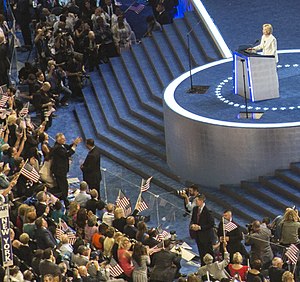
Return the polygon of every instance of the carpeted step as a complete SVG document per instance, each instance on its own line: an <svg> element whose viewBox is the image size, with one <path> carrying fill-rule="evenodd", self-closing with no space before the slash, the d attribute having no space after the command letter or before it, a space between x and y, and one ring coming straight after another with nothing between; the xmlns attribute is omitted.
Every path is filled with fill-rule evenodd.
<svg viewBox="0 0 300 282"><path fill-rule="evenodd" d="M170 70L164 59L158 51L152 39L152 38L147 37L149 38L144 38L142 42L142 47L144 48L145 52L148 57L149 61L150 61L154 71L155 71L157 79L159 79L164 88L168 85L173 78Z"/></svg>
<svg viewBox="0 0 300 282"><path fill-rule="evenodd" d="M172 74L173 79L174 78L178 77L181 73L183 73L184 69L181 63L179 58L174 54L176 54L173 50L166 38L164 34L161 32L154 32L152 38L153 41L158 51L164 59L165 62L170 70Z"/></svg>
<svg viewBox="0 0 300 282"><path fill-rule="evenodd" d="M261 199L265 204L266 206L270 206L270 205L277 208L281 210L281 214L285 209L287 207L292 207L294 204L294 202L290 200L283 197L271 189L257 182L242 181L241 184L241 188L251 194L257 198Z"/></svg>
<svg viewBox="0 0 300 282"><path fill-rule="evenodd" d="M141 103L147 105L151 111L158 116L163 117L163 109L161 99L158 101L155 99L153 94L152 94L147 81L142 72L140 72L138 65L131 51L126 51L121 53L121 58L124 67L128 75Z"/></svg>
<svg viewBox="0 0 300 282"><path fill-rule="evenodd" d="M211 37L202 21L196 13L197 12L186 12L185 15L184 19L187 23L189 25L190 31L192 28L192 32L195 36L198 42L198 44L200 44L204 50L208 61L211 59L216 60L222 59L222 57L216 45Z"/></svg>
<svg viewBox="0 0 300 282"><path fill-rule="evenodd" d="M260 178L259 176L259 182L263 185L267 187L279 195L295 203L296 206L300 206L300 194L299 189L284 181L276 177L261 176Z"/></svg>
<svg viewBox="0 0 300 282"><path fill-rule="evenodd" d="M170 25L165 25L163 30L166 37L169 43L169 44L173 46L173 49L177 55L177 57L181 59L183 65L185 70L188 71L189 69L189 60L188 51L185 47L184 43L178 35L176 31L174 26L172 24ZM193 67L197 66L196 62L192 58L191 62Z"/></svg>
<svg viewBox="0 0 300 282"><path fill-rule="evenodd" d="M261 213L261 217L268 217L273 218L275 217L282 212L282 210L276 208L271 205L266 206L266 202L261 199L250 193L246 190L241 188L240 186L226 185L221 185L219 189L237 201L245 205L245 209L251 208L253 210L257 211Z"/></svg>
<svg viewBox="0 0 300 282"><path fill-rule="evenodd" d="M108 64L104 66L100 69L104 71L101 72L107 91L111 97L118 95L120 99L115 100L117 108L124 107L128 109L130 114L136 118L141 120L145 123L150 125L156 128L161 131L163 130L163 123L161 118L156 116L151 112L147 110L142 108L138 102L135 95L135 91L131 91L122 92L123 87L121 89L117 80L110 65ZM122 81L123 86L125 87L127 81Z"/></svg>
<svg viewBox="0 0 300 282"><path fill-rule="evenodd" d="M90 89L85 89L83 93L86 104L90 111L94 110L95 116L93 119L97 119L97 124L99 121L99 115L103 117L105 123L111 132L121 137L125 142L129 142L133 144L138 148L142 148L152 154L156 156L165 161L166 161L165 147L149 138L124 126L119 122L118 118L115 113L112 109L111 102L106 95L102 95L97 97L94 92ZM101 85L100 83L97 83L97 87ZM97 132L97 128L95 125L96 130Z"/></svg>
<svg viewBox="0 0 300 282"><path fill-rule="evenodd" d="M295 162L290 164L290 169L294 172L300 175L300 162Z"/></svg>
<svg viewBox="0 0 300 282"><path fill-rule="evenodd" d="M117 82L120 89L121 89L127 105L129 108L131 113L138 118L162 131L164 130L163 120L162 117L162 113L160 112L160 116L156 115L156 108L153 108L146 104L142 105L138 99L138 91L134 88L132 84L129 76L124 67L122 62L120 58L116 57L110 59L111 66ZM140 79L140 77L136 77L136 81Z"/></svg>
<svg viewBox="0 0 300 282"><path fill-rule="evenodd" d="M186 22L185 22L183 18L181 19L176 19L173 24L176 30L178 35L181 39L181 40L184 44L186 50L188 50L188 39L187 34L189 34L190 50L191 57L192 61L195 61L197 65L203 65L209 62L206 58L206 54L205 54L201 52L202 50L200 49L196 39L194 33L189 33L190 29Z"/></svg>
<svg viewBox="0 0 300 282"><path fill-rule="evenodd" d="M223 212L227 209L231 210L234 214L234 218L236 215L245 220L243 221L248 223L251 222L256 219L261 217L259 212L254 211L249 209L245 209L245 208L244 204L240 203L240 202L233 199L218 189L211 189L203 187L201 187L201 193L205 194L207 198L209 198L214 201L218 205L222 206L223 208Z"/></svg>
<svg viewBox="0 0 300 282"><path fill-rule="evenodd" d="M274 175L286 182L298 188L299 190L300 186L300 175L297 174L290 170L276 170Z"/></svg>
<svg viewBox="0 0 300 282"><path fill-rule="evenodd" d="M152 94L154 99L162 103L163 90L163 86L160 82L156 77L156 74L152 68L151 64L146 54L144 49L140 47L142 46L137 45L132 47L132 52L134 59L135 59L141 73L144 77Z"/></svg>
<svg viewBox="0 0 300 282"><path fill-rule="evenodd" d="M178 76L185 71L183 63L180 57L178 57L178 55L174 50L174 46L176 49L176 46L170 45L164 33L160 32L154 32L152 37L157 47L160 51L160 52L165 58L169 66L169 67L173 72L173 76L176 77Z"/></svg>
<svg viewBox="0 0 300 282"><path fill-rule="evenodd" d="M138 131L146 136L153 139L161 144L164 144L164 133L160 130L156 128L151 125L145 123L130 114L129 110L126 105L124 98L121 93L120 89L115 80L113 75L112 70L109 64L100 65L100 69L103 80L105 86L106 92L110 98L113 105L117 113L121 123L129 127L133 130ZM93 74L92 82L95 77ZM98 96L102 94L97 93ZM99 89L98 87L94 89Z"/></svg>
<svg viewBox="0 0 300 282"><path fill-rule="evenodd" d="M90 117L88 111L84 105L75 105L75 112L82 131L85 138L94 138L96 145L100 147L102 154L137 174L144 178L148 178L150 176L154 176L152 183L170 192L176 192L176 190L182 189L183 185L182 184L167 177L160 172L148 166L143 162L138 161L131 158L125 153L104 140L105 135L103 139L99 139L95 133L93 128L90 122Z"/></svg>
<svg viewBox="0 0 300 282"><path fill-rule="evenodd" d="M104 117L97 103L96 99L91 91L85 90L85 95L84 97L88 112L90 116L96 132L99 138L104 140L125 153L132 158L141 161L145 162L145 164L154 169L159 171L165 175L177 181L178 177L173 174L170 170L165 160L162 159L153 154L148 152L143 146L138 146L134 143L129 141L109 130L109 128L104 121ZM151 143L146 145L151 146Z"/></svg>

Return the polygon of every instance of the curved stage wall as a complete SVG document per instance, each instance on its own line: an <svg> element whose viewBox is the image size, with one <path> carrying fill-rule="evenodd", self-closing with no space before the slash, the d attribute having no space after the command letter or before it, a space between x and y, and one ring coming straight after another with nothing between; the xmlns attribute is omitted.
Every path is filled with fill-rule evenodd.
<svg viewBox="0 0 300 282"><path fill-rule="evenodd" d="M189 111L179 105L174 97L174 93L178 85L186 79L190 74L186 73L173 81L166 89L164 96L164 113L165 131L167 155L167 162L171 169L184 180L188 180L203 185L211 187L216 187L222 184L238 184L242 180L249 180L256 179L261 175L274 174L274 169L288 168L290 162L295 162L300 160L300 122L276 123L255 123L255 121L249 123L220 121L216 119L207 118ZM193 73L200 71L202 67L193 70Z"/></svg>

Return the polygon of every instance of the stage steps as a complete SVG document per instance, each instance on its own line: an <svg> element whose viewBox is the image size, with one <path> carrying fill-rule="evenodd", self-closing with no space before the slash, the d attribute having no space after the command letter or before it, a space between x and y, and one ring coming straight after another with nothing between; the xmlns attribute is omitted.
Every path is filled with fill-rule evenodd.
<svg viewBox="0 0 300 282"><path fill-rule="evenodd" d="M154 33L153 38L143 38L141 44L133 46L132 51L124 51L120 57L112 58L108 64L99 65L99 72L91 73L91 84L83 90L85 103L76 107L75 112L85 137L94 139L104 155L144 178L154 175L153 183L168 191L182 189L184 185L179 178L170 171L166 162L166 151L165 146L162 102L163 90L173 78L188 70L188 57L186 41L186 32L200 20L195 14L188 12L188 18L175 20L173 24L164 26L163 33ZM209 208L213 210L216 217L220 217L225 209L231 209L234 213L234 218L243 226L255 219L260 219L265 216L274 217L287 205L294 204L298 206L300 202L300 194L297 182L300 178L300 164L291 164L291 169L287 171L277 171L275 176L271 177L261 176L257 182L243 182L238 186L225 185L218 188L201 187L201 192L206 194ZM199 28L194 30L191 34L192 48L197 50L192 55L192 66L208 63L213 60L221 59L212 40L207 36L207 32ZM281 195L285 198L280 202ZM271 196L268 201L268 192ZM273 191L275 185L277 190Z"/></svg>

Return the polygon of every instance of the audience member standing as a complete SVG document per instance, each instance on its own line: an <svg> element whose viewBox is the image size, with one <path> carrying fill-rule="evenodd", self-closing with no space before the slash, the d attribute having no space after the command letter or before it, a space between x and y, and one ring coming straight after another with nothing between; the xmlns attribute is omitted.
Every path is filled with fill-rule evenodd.
<svg viewBox="0 0 300 282"><path fill-rule="evenodd" d="M212 245L214 236L213 230L214 224L214 219L211 213L208 209L205 204L205 196L202 194L196 197L196 206L193 208L191 221L190 224L190 234L192 238L196 241L199 252L199 255L201 259L201 264L204 263L203 259L204 255L208 253L214 256L213 249Z"/></svg>
<svg viewBox="0 0 300 282"><path fill-rule="evenodd" d="M95 189L97 190L99 195L100 195L100 191L101 173L100 167L101 153L99 147L96 146L93 139L87 139L86 142L86 147L88 148L89 152L87 155L85 160L81 166L81 169L83 173L83 180L86 181L90 189Z"/></svg>
<svg viewBox="0 0 300 282"><path fill-rule="evenodd" d="M66 145L66 139L63 133L58 133L56 136L56 142L51 153L52 159L52 164L51 169L55 177L57 184L58 189L63 193L61 199L68 205L68 189L67 174L69 170L69 158L73 155L78 144L82 141L80 137L77 137L71 145Z"/></svg>

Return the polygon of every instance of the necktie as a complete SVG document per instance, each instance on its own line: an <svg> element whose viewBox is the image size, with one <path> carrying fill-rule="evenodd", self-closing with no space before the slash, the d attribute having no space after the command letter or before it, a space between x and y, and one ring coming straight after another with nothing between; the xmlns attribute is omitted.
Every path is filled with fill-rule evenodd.
<svg viewBox="0 0 300 282"><path fill-rule="evenodd" d="M199 224L200 217L201 213L201 209L202 208L198 207L197 216L197 224Z"/></svg>

